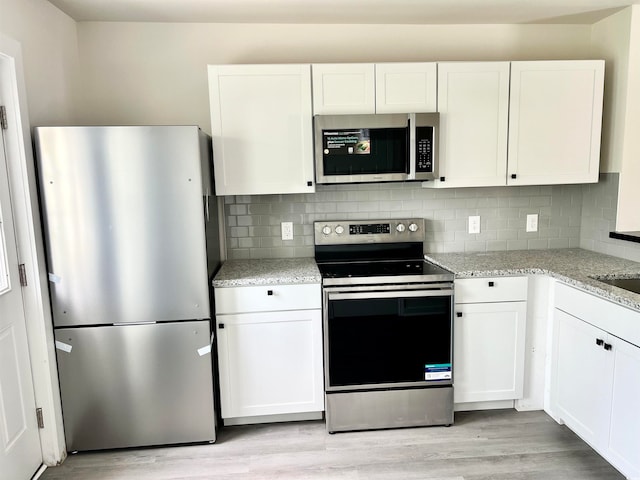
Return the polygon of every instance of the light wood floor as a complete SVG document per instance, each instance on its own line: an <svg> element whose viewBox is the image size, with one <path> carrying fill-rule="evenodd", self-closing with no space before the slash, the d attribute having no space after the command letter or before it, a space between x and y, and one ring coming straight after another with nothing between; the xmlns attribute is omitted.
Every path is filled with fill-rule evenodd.
<svg viewBox="0 0 640 480"><path fill-rule="evenodd" d="M322 421L227 427L219 431L217 444L90 453L81 453L69 457L62 466L47 469L41 478L72 480L145 479L286 480L377 480L575 480L622 480L622 476L567 428L557 424L543 412L517 412L513 410L456 413L453 427L435 427L327 434Z"/></svg>

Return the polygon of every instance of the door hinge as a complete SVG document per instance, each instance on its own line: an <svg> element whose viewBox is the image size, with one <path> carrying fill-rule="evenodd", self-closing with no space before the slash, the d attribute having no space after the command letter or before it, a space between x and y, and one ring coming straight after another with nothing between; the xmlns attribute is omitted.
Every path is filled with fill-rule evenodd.
<svg viewBox="0 0 640 480"><path fill-rule="evenodd" d="M23 288L24 287L28 285L26 272L25 265L26 264L19 264L19 274L20 284Z"/></svg>
<svg viewBox="0 0 640 480"><path fill-rule="evenodd" d="M3 130L7 130L8 126L7 115L5 106L0 106L0 128Z"/></svg>
<svg viewBox="0 0 640 480"><path fill-rule="evenodd" d="M42 408L36 408L36 413L38 428L40 429L44 429L44 422Z"/></svg>

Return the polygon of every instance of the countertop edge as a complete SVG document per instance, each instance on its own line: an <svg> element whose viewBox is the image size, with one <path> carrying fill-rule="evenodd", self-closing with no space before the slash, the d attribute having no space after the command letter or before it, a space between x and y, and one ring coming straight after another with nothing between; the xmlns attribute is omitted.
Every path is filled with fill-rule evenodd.
<svg viewBox="0 0 640 480"><path fill-rule="evenodd" d="M454 273L456 279L469 278L477 278L499 276L543 275L545 275L598 296L613 303L629 308L640 313L640 302L635 301L624 294L617 294L615 291L607 290L606 287L601 288L597 286L566 275L558 273L546 268L507 268L491 270L469 270L456 272L444 262L439 261L432 257L426 254L424 258L433 263Z"/></svg>

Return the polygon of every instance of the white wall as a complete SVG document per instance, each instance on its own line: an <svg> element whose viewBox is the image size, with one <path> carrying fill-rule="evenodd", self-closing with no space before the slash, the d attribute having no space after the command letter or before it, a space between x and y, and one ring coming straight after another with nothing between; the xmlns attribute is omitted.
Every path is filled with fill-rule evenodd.
<svg viewBox="0 0 640 480"><path fill-rule="evenodd" d="M150 23L84 22L77 25L82 69L82 93L79 115L82 123L111 124L146 123L197 124L210 134L210 125L206 65L218 63L279 63L468 60L549 59L590 58L590 25L321 25L227 24L172 24Z"/></svg>
<svg viewBox="0 0 640 480"><path fill-rule="evenodd" d="M45 0L0 0L0 53L2 57L2 101L6 102L10 125L5 136L12 194L12 208L15 218L19 255L26 268L29 284L23 290L36 402L37 406L43 408L45 428L40 431L43 460L49 466L62 461L66 455L53 337L43 245L31 144L30 125L64 123L72 121L73 97L78 68L76 23Z"/></svg>
<svg viewBox="0 0 640 480"><path fill-rule="evenodd" d="M592 30L592 48L595 56L605 59L605 89L601 157L601 172L621 172L622 156L624 137L624 125L627 107L627 97L629 54L629 40L631 21L631 9L625 9L593 25Z"/></svg>
<svg viewBox="0 0 640 480"><path fill-rule="evenodd" d="M76 89L78 67L76 22L45 0L0 0L0 32L20 43L22 50L29 116L32 125L59 124L73 122L74 94Z"/></svg>
<svg viewBox="0 0 640 480"><path fill-rule="evenodd" d="M616 229L620 231L640 231L640 189L638 185L640 178L640 5L633 5L631 13L631 24L629 41L628 87L626 102L627 108L625 114L624 133L624 140L622 152L622 161L620 178Z"/></svg>

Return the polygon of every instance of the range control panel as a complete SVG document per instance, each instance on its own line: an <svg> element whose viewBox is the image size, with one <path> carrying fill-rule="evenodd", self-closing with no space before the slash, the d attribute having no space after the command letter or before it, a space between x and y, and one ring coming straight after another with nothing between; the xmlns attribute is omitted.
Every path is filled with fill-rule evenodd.
<svg viewBox="0 0 640 480"><path fill-rule="evenodd" d="M371 220L355 221L351 220L339 221L314 221L314 236L316 245L323 245L357 243L365 243L420 242L424 241L424 219L417 218L395 220Z"/></svg>

